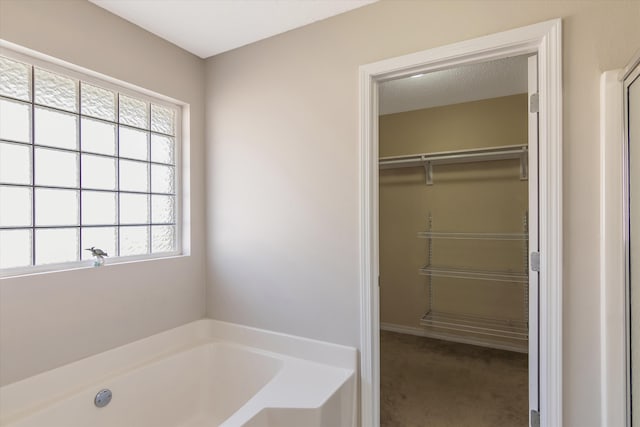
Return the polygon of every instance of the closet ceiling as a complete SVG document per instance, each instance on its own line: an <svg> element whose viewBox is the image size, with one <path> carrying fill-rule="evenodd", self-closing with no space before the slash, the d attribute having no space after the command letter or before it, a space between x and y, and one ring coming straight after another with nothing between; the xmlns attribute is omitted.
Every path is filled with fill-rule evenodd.
<svg viewBox="0 0 640 427"><path fill-rule="evenodd" d="M380 114L382 115L486 99L518 94L527 92L527 85L528 66L527 56L519 56L499 60L428 73L423 75L384 82L379 86Z"/></svg>
<svg viewBox="0 0 640 427"><path fill-rule="evenodd" d="M372 3L378 0L162 0L147 0L125 1L119 0L88 0L93 3L202 58L206 58L242 46Z"/></svg>

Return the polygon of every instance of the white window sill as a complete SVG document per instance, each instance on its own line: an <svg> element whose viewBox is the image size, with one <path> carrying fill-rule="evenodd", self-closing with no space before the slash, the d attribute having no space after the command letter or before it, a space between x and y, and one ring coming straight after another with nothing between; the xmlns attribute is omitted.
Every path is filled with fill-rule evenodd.
<svg viewBox="0 0 640 427"><path fill-rule="evenodd" d="M22 267L4 269L0 270L0 279L20 277L32 275L65 272L75 270L97 269L97 270L121 264L135 263L149 261L154 261L185 257L189 255L178 252L169 252L171 253L153 254L107 258L102 266L94 266L94 259L62 263Z"/></svg>

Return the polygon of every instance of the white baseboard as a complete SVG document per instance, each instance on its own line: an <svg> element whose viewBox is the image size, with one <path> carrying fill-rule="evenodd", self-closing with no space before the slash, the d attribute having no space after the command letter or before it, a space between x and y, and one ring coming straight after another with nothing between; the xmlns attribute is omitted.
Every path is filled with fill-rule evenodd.
<svg viewBox="0 0 640 427"><path fill-rule="evenodd" d="M460 343L516 352L521 353L527 353L527 350L517 346L501 343L488 342L484 340L471 337L464 337L453 334L443 333L431 331L423 328L380 322L380 330L425 337Z"/></svg>

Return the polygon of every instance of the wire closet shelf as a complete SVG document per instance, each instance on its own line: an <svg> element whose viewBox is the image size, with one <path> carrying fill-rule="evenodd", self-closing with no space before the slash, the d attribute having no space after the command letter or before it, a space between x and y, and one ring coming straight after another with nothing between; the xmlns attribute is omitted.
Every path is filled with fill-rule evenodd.
<svg viewBox="0 0 640 427"><path fill-rule="evenodd" d="M507 146L451 151L398 156L384 157L379 158L379 170L413 167L424 167L425 171L427 185L433 185L433 165L469 163L486 161L520 159L520 180L528 180L528 145L509 145Z"/></svg>
<svg viewBox="0 0 640 427"><path fill-rule="evenodd" d="M432 231L433 218L429 213L427 231L418 232L417 237L428 239L428 257L427 264L420 269L419 273L428 277L428 289L429 295L428 310L419 321L421 325L433 328L441 331L468 334L488 340L496 338L512 340L524 347L528 339L528 280L528 216L525 212L522 219L523 232L519 233L442 232L436 232ZM434 301L433 277L440 277L486 281L493 282L506 282L522 287L523 318L503 318L450 312L437 310ZM522 271L491 271L432 266L433 250L433 241L438 239L465 240L509 241L522 242L522 259L523 267Z"/></svg>

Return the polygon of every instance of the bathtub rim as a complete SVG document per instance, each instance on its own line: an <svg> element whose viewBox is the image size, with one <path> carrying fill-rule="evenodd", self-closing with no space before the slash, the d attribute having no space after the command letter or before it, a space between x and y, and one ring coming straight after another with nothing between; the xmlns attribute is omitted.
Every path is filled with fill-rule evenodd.
<svg viewBox="0 0 640 427"><path fill-rule="evenodd" d="M210 319L200 319L70 363L0 387L0 426L23 417L27 414L44 408L70 395L81 392L101 381L135 370L202 345L213 343L223 343L236 346L241 346L260 353L279 357L301 359L308 361L350 370L357 376L358 353L355 348L267 330Z"/></svg>

